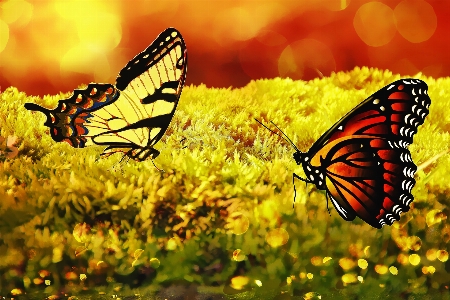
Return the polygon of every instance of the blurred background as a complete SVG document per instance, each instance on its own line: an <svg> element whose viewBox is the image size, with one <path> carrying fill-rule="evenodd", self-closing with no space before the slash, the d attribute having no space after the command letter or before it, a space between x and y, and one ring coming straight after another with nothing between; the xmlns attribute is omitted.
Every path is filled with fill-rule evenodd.
<svg viewBox="0 0 450 300"><path fill-rule="evenodd" d="M333 71L351 70L356 66L376 67L405 75L413 75L420 72L428 76L441 77L450 75L450 0L304 0L300 1L250 0L138 0L128 1L106 0L7 0L0 2L0 86L2 90L14 86L31 95L55 94L70 91L84 83L95 82L115 82L116 76L129 60L148 46L161 31L168 27L176 27L183 35L187 45L189 58L187 84L205 84L209 87L243 87L252 79L283 77L306 80L328 75Z"/></svg>

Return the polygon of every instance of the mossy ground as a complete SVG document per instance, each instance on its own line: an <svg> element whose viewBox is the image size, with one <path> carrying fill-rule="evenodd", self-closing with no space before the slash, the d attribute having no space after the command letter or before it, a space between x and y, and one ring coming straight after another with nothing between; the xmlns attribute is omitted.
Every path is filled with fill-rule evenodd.
<svg viewBox="0 0 450 300"><path fill-rule="evenodd" d="M359 68L347 73L339 73L309 82L275 79L253 81L241 89L216 89L199 86L185 87L175 116L164 138L156 147L161 153L154 163L166 172L159 172L149 160L141 163L130 161L117 170L113 167L122 157L99 159L102 148L73 149L67 144L54 142L46 131L43 114L28 112L22 105L31 101L50 108L71 93L42 97L29 97L11 87L0 94L0 200L0 295L37 292L49 295L79 295L83 293L130 296L132 289L157 291L167 285L217 286L223 294L235 299L299 299L318 296L348 299L371 295L371 299L434 295L449 298L450 264L447 251L450 239L450 226L447 219L450 201L450 157L447 153L417 172L412 209L391 227L376 230L359 220L349 223L341 219L333 208L328 215L324 193L298 180L296 206L292 208L293 194L292 173L305 174L292 158L293 148L255 122L253 118L276 123L303 152L343 115L378 89L402 77L374 69ZM415 78L427 81L432 102L429 115L409 148L417 166L450 148L450 78L433 79L417 74Z"/></svg>

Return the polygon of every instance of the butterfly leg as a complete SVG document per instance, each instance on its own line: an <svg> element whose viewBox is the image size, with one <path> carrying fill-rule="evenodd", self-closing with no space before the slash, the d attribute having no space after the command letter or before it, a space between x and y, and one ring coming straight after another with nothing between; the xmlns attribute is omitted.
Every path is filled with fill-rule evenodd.
<svg viewBox="0 0 450 300"><path fill-rule="evenodd" d="M331 217L331 213L329 209L329 204L328 206L329 203L328 192L326 192L327 207L327 209L329 213L329 214Z"/></svg>
<svg viewBox="0 0 450 300"><path fill-rule="evenodd" d="M180 144L184 144L182 143L187 139L184 137L180 140ZM184 146L184 147L181 148L183 149L188 148L186 147L188 146Z"/></svg>
<svg viewBox="0 0 450 300"><path fill-rule="evenodd" d="M163 170L158 168L155 164L152 158L151 161L157 170L161 172L166 172Z"/></svg>
<svg viewBox="0 0 450 300"><path fill-rule="evenodd" d="M299 179L300 180L305 182L307 187L308 182L309 183L313 183L312 182L306 179L302 178L295 173L293 173L293 177L294 193L294 199L293 208L295 204L296 195L295 178Z"/></svg>
<svg viewBox="0 0 450 300"><path fill-rule="evenodd" d="M295 177L296 175L297 177L299 176L294 173L293 174L293 178L294 194L293 208L293 210L295 206L296 192L295 181Z"/></svg>

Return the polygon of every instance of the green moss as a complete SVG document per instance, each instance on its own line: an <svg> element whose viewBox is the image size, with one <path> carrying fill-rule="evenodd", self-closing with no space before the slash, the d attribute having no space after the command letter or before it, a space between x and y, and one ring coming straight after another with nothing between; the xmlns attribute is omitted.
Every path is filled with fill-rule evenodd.
<svg viewBox="0 0 450 300"><path fill-rule="evenodd" d="M0 137L16 136L18 152L14 158L0 158L0 295L16 288L55 294L62 285L77 294L84 287L94 290L105 283L108 287L162 285L178 282L203 285L229 285L233 277L240 275L248 278L248 295L276 289L295 296L315 292L325 295L338 288L346 298L366 293L429 293L443 291L448 281L448 263L444 252L434 252L447 249L450 238L450 227L447 222L450 188L446 177L450 172L450 158L447 153L417 173L412 209L394 226L376 230L360 221L344 222L332 208L328 215L324 193L297 181L297 203L292 210L293 191L292 173L305 174L292 158L293 148L255 122L254 118L275 122L303 152L343 115L376 90L402 77L385 71L363 68L308 82L277 79L252 81L242 89L211 89L202 85L185 87L176 114L166 135L156 148L162 153L154 162L166 172L159 173L150 161L139 163L131 161L121 167L123 173L111 170L121 157L99 159L102 148L75 149L64 143L55 143L46 131L43 114L29 112L22 107L25 102L33 102L53 108L59 99L70 95L29 97L12 87L0 94ZM448 149L450 142L449 98L450 78L432 79L418 74L414 76L427 82L432 103L429 115L409 148L417 165ZM267 243L266 235L281 227L287 235L279 234L279 241L286 240L287 244L274 248ZM397 267L398 275L376 273L378 266ZM362 275L365 283L342 283L345 273L350 281ZM419 254L419 265L411 265L408 260L410 254ZM358 259L367 260L368 269L360 269ZM432 265L434 274L422 271ZM330 261L323 263L323 257L332 257ZM262 288L258 287L255 280L261 280ZM3 144L2 154L9 148ZM87 279L79 280L83 273Z"/></svg>

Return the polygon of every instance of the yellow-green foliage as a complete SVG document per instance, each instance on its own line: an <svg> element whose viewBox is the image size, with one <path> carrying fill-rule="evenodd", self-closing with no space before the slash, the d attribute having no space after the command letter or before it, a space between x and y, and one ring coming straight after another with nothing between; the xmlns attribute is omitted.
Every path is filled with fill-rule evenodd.
<svg viewBox="0 0 450 300"><path fill-rule="evenodd" d="M206 285L218 284L253 290L282 290L301 295L311 292L326 294L332 289L342 289L340 295L406 293L439 293L449 281L448 243L450 239L450 227L447 219L450 189L447 177L450 172L450 156L445 154L417 173L412 209L391 227L376 230L360 221L344 222L331 207L331 216L327 213L325 195L313 186L297 181L297 202L293 210L292 173L305 174L292 158L294 150L284 141L255 122L255 117L265 122L274 121L302 151L307 151L314 141L346 113L376 90L402 77L374 69L358 69L307 82L280 78L254 81L240 89L213 89L202 85L185 87L174 118L164 138L156 147L161 153L154 163L166 172L161 173L148 161L140 163L130 161L117 170L113 167L121 157L99 159L102 148L73 149L67 144L54 142L43 124L45 115L24 110L23 103L32 102L53 108L59 99L70 95L29 97L12 87L0 94L0 120L2 143L0 163L0 291L8 292L15 288L26 290L41 287L47 293L55 293L58 287L72 282L73 291L106 283L115 288L119 282L139 286L138 275L144 272L148 283L193 282ZM413 77L427 81L432 102L429 115L415 137L410 149L417 166L450 148L450 79L432 79L419 74ZM17 137L18 153L7 159L7 139ZM324 263L325 256L333 258Z"/></svg>

